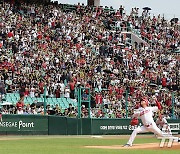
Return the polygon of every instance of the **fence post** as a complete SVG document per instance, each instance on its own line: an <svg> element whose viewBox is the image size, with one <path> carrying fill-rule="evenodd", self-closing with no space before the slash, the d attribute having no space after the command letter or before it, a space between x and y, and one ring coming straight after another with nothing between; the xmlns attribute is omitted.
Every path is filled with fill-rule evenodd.
<svg viewBox="0 0 180 154"><path fill-rule="evenodd" d="M44 107L44 115L46 115L46 94L47 88L45 84L44 89L44 105L43 103Z"/></svg>
<svg viewBox="0 0 180 154"><path fill-rule="evenodd" d="M78 118L81 118L81 88L78 88Z"/></svg>
<svg viewBox="0 0 180 154"><path fill-rule="evenodd" d="M172 94L172 119L175 119L174 110L174 100L175 102L174 97L174 93L172 92L171 96Z"/></svg>
<svg viewBox="0 0 180 154"><path fill-rule="evenodd" d="M90 107L91 107L90 103L91 101L90 88L88 88L88 118L91 118L91 113L90 115L91 112Z"/></svg>
<svg viewBox="0 0 180 154"><path fill-rule="evenodd" d="M128 91L126 89L126 94L125 98L126 104L126 118L128 118Z"/></svg>

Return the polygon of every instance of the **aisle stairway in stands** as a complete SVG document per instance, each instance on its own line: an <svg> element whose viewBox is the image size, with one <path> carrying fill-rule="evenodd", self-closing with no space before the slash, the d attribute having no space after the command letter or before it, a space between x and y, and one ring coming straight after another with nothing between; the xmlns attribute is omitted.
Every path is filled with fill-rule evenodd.
<svg viewBox="0 0 180 154"><path fill-rule="evenodd" d="M112 31L117 31L115 30L120 29L122 35L126 35L125 36L127 39L126 43L132 45L134 45L136 41L137 44L143 43L145 46L149 46L151 43L151 42L148 38L144 37L142 37L139 29L132 28L134 27L131 25L127 25L127 27L118 27L111 25Z"/></svg>

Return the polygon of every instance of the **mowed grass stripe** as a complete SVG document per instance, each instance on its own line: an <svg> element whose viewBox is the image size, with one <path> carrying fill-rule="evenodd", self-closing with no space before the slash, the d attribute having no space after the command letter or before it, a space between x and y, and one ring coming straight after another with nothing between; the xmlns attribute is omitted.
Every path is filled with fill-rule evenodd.
<svg viewBox="0 0 180 154"><path fill-rule="evenodd" d="M107 145L122 145L126 143L128 138L127 139L123 139L119 138L112 139L105 138L107 139L99 138L79 138L75 137L75 138L71 137L47 138L49 137L39 138L36 136L31 136L28 140L28 135L26 139L16 140L4 140L0 141L1 142L0 149L0 154L99 154L104 153L109 154L124 153L128 154L129 153L133 153L138 154L145 153L145 154L149 153L153 154L156 153L160 153L164 154L165 153L170 153L168 152L175 154L180 151L168 151L161 149L163 150L121 150L101 149L90 149L83 147L85 146L102 145L106 146ZM137 138L134 143L151 143L158 142L160 141L153 137L151 138Z"/></svg>

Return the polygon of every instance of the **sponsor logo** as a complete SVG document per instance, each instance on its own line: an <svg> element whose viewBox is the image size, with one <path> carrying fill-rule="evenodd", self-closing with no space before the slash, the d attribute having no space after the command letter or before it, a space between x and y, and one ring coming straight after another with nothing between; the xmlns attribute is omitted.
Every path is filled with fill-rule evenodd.
<svg viewBox="0 0 180 154"><path fill-rule="evenodd" d="M23 122L22 120L18 120L20 121L10 122L6 121L0 122L0 127L9 128L10 128L14 127L19 129L24 128L34 128L34 122Z"/></svg>
<svg viewBox="0 0 180 154"><path fill-rule="evenodd" d="M180 123L170 123L168 124L171 130L180 130Z"/></svg>
<svg viewBox="0 0 180 154"><path fill-rule="evenodd" d="M139 126L137 125L133 126L129 125L116 125L114 126L100 126L100 130L133 130L137 128Z"/></svg>
<svg viewBox="0 0 180 154"><path fill-rule="evenodd" d="M160 146L162 148L167 145L168 148L171 148L172 146L174 141L179 142L179 141L178 137L169 136L165 136L163 137L158 137L158 139L161 139ZM165 144L166 143L168 144Z"/></svg>

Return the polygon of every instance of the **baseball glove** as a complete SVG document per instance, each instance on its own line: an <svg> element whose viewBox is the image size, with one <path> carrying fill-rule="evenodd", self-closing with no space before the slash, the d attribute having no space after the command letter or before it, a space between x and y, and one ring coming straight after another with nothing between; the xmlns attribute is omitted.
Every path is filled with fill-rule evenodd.
<svg viewBox="0 0 180 154"><path fill-rule="evenodd" d="M137 118L133 118L130 123L132 126L137 125L138 125L139 122Z"/></svg>

